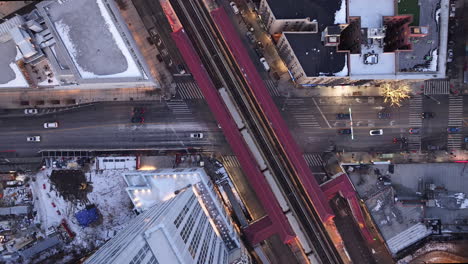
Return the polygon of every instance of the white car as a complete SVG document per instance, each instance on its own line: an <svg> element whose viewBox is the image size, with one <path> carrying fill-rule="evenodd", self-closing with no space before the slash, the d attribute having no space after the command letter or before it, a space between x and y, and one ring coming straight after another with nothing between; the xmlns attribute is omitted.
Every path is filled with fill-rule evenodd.
<svg viewBox="0 0 468 264"><path fill-rule="evenodd" d="M379 136L383 135L383 129L379 129L377 130L370 130L370 135L373 136Z"/></svg>
<svg viewBox="0 0 468 264"><path fill-rule="evenodd" d="M44 128L58 128L58 122L47 122L49 123L44 123Z"/></svg>
<svg viewBox="0 0 468 264"><path fill-rule="evenodd" d="M39 142L41 141L41 137L39 136L33 136L25 138L27 139L27 142Z"/></svg>
<svg viewBox="0 0 468 264"><path fill-rule="evenodd" d="M196 138L200 139L204 137L203 133L191 133L190 136L192 138Z"/></svg>
<svg viewBox="0 0 468 264"><path fill-rule="evenodd" d="M38 109L25 109L24 112L24 114L38 114Z"/></svg>
<svg viewBox="0 0 468 264"><path fill-rule="evenodd" d="M235 15L239 14L239 10L237 6L234 2L230 2L230 5L233 10L234 14L237 14Z"/></svg>
<svg viewBox="0 0 468 264"><path fill-rule="evenodd" d="M263 56L261 59L260 57L260 62L261 62L265 70L268 72L270 71L270 67L265 58Z"/></svg>

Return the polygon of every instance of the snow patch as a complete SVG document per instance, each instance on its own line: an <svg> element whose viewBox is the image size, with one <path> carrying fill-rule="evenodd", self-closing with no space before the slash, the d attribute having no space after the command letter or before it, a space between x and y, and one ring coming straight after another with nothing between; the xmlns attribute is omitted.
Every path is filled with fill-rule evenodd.
<svg viewBox="0 0 468 264"><path fill-rule="evenodd" d="M70 32L70 27L61 20L54 23L57 31L68 51L72 59L80 74L83 79L105 78L136 77L142 77L141 71L140 71L128 49L122 37L119 33L112 20L104 4L101 0L96 0L100 10L101 15L102 15L109 30L112 35L113 39L118 46L122 53L126 59L128 65L126 70L122 72L114 74L106 75L99 75L85 70L79 65L77 61L77 57L79 52L70 37L69 30Z"/></svg>
<svg viewBox="0 0 468 264"><path fill-rule="evenodd" d="M334 76L344 77L348 76L349 72L348 71L347 60L347 56L345 56L345 61L343 69L341 71L334 73Z"/></svg>
<svg viewBox="0 0 468 264"><path fill-rule="evenodd" d="M92 172L86 173L86 177L92 182L92 192L86 196L91 204L95 204L102 216L102 223L96 226L82 228L78 223L74 215L79 210L84 209L83 206L77 205L65 200L55 191L50 191L51 183L48 176L52 173L52 169L47 169L41 171L36 174L36 181L32 183L32 191L35 198L34 208L37 212L35 221L41 223L41 229L46 230L50 227L59 225L62 219L65 219L70 229L77 234L71 245L90 250L95 246L103 243L124 227L135 215L132 210L132 204L126 193L124 180L121 176L123 171L115 170L106 170L101 173ZM60 210L60 215L56 212Z"/></svg>
<svg viewBox="0 0 468 264"><path fill-rule="evenodd" d="M437 67L438 53L437 54L438 49L434 49L431 54L432 59L428 68L424 68L423 71L433 71L433 72L437 71Z"/></svg>
<svg viewBox="0 0 468 264"><path fill-rule="evenodd" d="M380 200L377 200L377 204L373 209L372 211L376 212L379 211L383 204L384 203Z"/></svg>
<svg viewBox="0 0 468 264"><path fill-rule="evenodd" d="M102 15L114 39L125 57L127 61L128 66L126 71L120 73L104 76L107 77L141 77L142 75L140 71L128 49L124 42L122 37L117 30L102 0L96 0Z"/></svg>
<svg viewBox="0 0 468 264"><path fill-rule="evenodd" d="M5 88L24 87L29 87L29 85L23 75L17 64L15 62L11 62L9 66L14 71L15 75L15 79L12 80L7 83L3 84L0 84L0 88L5 87ZM19 61L22 57L21 53L19 51L17 47L16 49L17 53L16 54L15 61Z"/></svg>
<svg viewBox="0 0 468 264"><path fill-rule="evenodd" d="M346 22L346 0L341 0L341 5L340 9L335 12L335 18L334 23L337 24L345 24Z"/></svg>

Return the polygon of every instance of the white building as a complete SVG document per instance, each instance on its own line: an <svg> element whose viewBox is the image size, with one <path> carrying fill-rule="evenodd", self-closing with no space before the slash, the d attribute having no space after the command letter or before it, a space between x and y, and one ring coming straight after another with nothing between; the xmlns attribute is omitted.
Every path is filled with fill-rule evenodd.
<svg viewBox="0 0 468 264"><path fill-rule="evenodd" d="M126 189L138 212L143 212L137 217L123 230L99 249L94 255L87 259L85 263L233 263L250 263L250 258L242 244L224 208L218 198L211 182L203 169L199 168L191 169L162 169L154 171L142 171L123 174L128 185Z"/></svg>

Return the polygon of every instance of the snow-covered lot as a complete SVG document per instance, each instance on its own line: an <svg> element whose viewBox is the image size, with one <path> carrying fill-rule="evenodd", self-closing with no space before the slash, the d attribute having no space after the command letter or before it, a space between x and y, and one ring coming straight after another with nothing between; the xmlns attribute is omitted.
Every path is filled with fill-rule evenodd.
<svg viewBox="0 0 468 264"><path fill-rule="evenodd" d="M101 173L90 172L86 174L87 180L91 182L92 190L88 195L89 204L95 204L102 216L102 221L98 224L83 228L79 226L74 215L76 212L84 208L84 204L74 204L65 200L55 191L50 189L51 183L48 177L52 170L48 169L39 172L35 175L36 181L32 183L33 197L36 197L34 207L37 212L36 221L41 223L41 228L45 231L50 227L59 225L63 218L66 220L70 228L76 235L75 239L71 242L70 248L74 248L91 249L101 244L113 236L115 232L123 228L126 223L135 216L131 209L133 208L130 200L125 191L125 183L119 170L108 170Z"/></svg>

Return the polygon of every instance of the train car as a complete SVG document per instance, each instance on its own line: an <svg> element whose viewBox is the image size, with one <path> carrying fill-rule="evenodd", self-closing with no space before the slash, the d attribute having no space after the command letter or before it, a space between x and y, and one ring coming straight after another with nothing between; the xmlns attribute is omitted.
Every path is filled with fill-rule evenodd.
<svg viewBox="0 0 468 264"><path fill-rule="evenodd" d="M241 131L241 133L249 149L253 155L261 171L263 171L268 168L267 167L266 163L257 146L255 142L250 134L247 130L248 129L245 129Z"/></svg>
<svg viewBox="0 0 468 264"><path fill-rule="evenodd" d="M293 215L291 211L285 214L290 224L298 239L301 244L302 248L303 248L306 255L312 252L312 249L305 235L302 230L299 226L298 222L295 216Z"/></svg>
<svg viewBox="0 0 468 264"><path fill-rule="evenodd" d="M308 260L309 258L309 263L312 264L321 264L321 263L317 258L314 253L311 253L307 255Z"/></svg>
<svg viewBox="0 0 468 264"><path fill-rule="evenodd" d="M290 209L286 201L285 196L284 196L269 170L267 170L263 172L263 173L273 192L283 211L284 212L288 212Z"/></svg>
<svg viewBox="0 0 468 264"><path fill-rule="evenodd" d="M245 128L245 125L242 118L228 93L224 87L218 90L227 108L235 122L239 130Z"/></svg>

